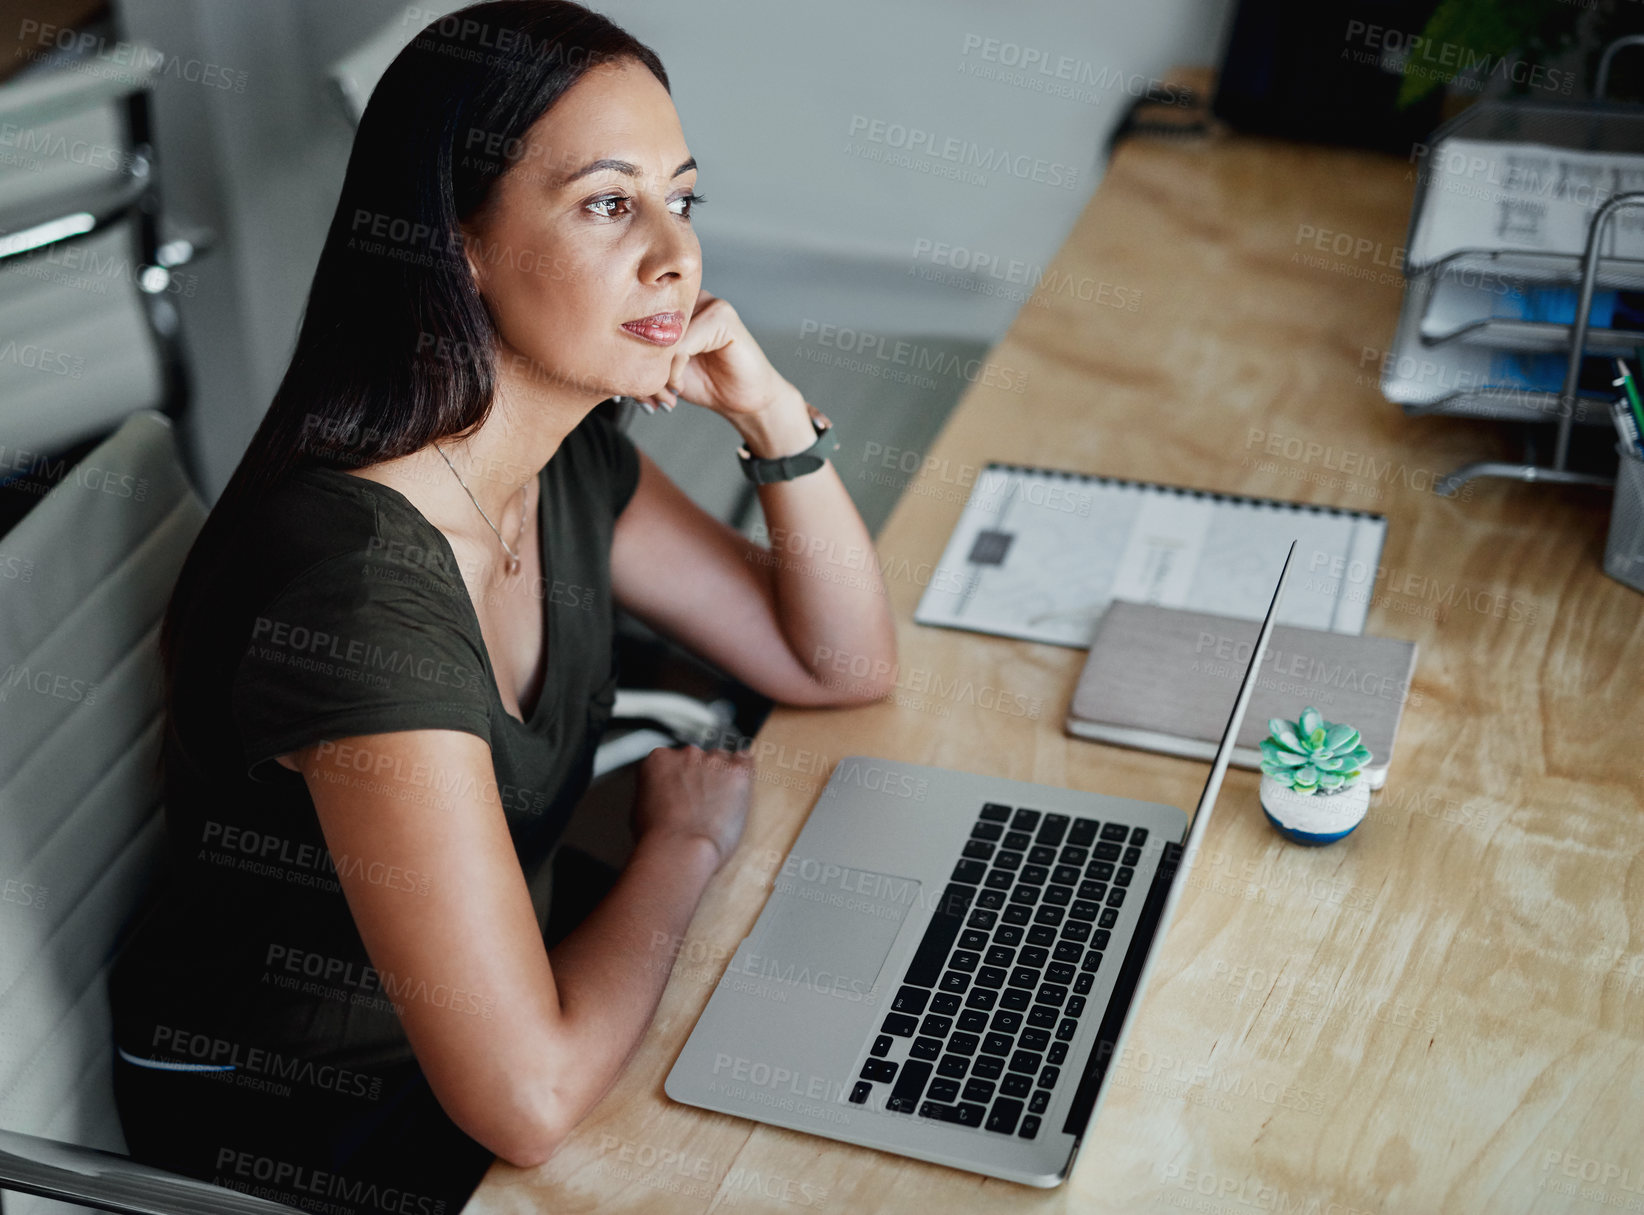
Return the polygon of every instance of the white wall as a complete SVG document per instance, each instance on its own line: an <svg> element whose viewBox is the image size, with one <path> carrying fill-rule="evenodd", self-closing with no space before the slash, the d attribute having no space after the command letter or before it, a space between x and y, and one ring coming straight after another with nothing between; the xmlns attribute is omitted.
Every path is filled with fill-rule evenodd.
<svg viewBox="0 0 1644 1215"><path fill-rule="evenodd" d="M666 64L708 204L698 214L709 289L725 296L760 330L796 333L805 319L889 331L995 339L1019 307L1011 298L924 279L938 243L1033 268L1049 261L1099 180L1101 150L1136 89L1176 64L1215 61L1230 0L1032 0L1010 6L973 0L837 0L825 6L757 0L704 0L684 5L645 0L595 0L595 6L654 48ZM330 65L387 25L407 42L427 16L455 4L405 5L388 0L118 0L130 30L172 54L191 55L249 73L244 94L213 94L187 83L161 90L156 121L171 214L218 230L222 243L200 272L202 296L185 302L184 323L194 351L210 498L226 479L283 372L351 138L326 81ZM865 158L858 150L886 153L914 127L930 133L927 146L1004 157L1024 173L1075 174L1073 189L982 168L982 185ZM980 76L1020 53L1016 48L1045 55L1051 71L1031 78L1054 86L1058 59L1080 95L1069 97ZM920 151L913 159L934 168L954 162Z"/></svg>

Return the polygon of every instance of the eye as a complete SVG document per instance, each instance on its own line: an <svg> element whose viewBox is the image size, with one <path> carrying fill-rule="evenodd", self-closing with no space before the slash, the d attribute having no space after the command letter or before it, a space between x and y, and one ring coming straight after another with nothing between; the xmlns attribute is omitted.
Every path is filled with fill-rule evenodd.
<svg viewBox="0 0 1644 1215"><path fill-rule="evenodd" d="M689 220L696 207L706 202L705 197L692 193L674 200L670 207L671 211L678 204L684 204L685 210L676 210L673 212Z"/></svg>
<svg viewBox="0 0 1644 1215"><path fill-rule="evenodd" d="M586 205L587 209L604 218L615 218L615 213L605 210L599 210L598 208L620 204L626 205L631 204L632 200L628 195L610 195L595 199Z"/></svg>

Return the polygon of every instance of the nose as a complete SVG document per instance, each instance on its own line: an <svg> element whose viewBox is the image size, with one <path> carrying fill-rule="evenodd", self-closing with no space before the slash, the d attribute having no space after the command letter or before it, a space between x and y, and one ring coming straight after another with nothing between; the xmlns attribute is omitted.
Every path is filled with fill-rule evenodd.
<svg viewBox="0 0 1644 1215"><path fill-rule="evenodd" d="M689 223L665 208L654 209L650 210L651 220L647 229L647 246L639 270L642 282L658 284L699 278L701 271L701 253L698 238Z"/></svg>

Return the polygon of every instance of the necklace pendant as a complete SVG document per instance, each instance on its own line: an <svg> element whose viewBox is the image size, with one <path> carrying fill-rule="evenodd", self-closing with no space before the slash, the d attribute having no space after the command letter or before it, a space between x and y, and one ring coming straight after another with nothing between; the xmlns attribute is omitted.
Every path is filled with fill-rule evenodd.
<svg viewBox="0 0 1644 1215"><path fill-rule="evenodd" d="M520 559L516 557L511 556L506 559L505 568L506 573L511 576L517 574L521 567Z"/></svg>

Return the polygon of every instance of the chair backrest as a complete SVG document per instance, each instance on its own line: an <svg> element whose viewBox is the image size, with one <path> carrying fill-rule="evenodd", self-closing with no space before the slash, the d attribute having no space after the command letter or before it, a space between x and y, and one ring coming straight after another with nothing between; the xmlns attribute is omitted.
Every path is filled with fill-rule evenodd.
<svg viewBox="0 0 1644 1215"><path fill-rule="evenodd" d="M207 513L181 468L170 422L160 413L142 410L83 458L0 542L0 1128L121 1152L126 1149L112 1098L110 1018L106 978L111 960L150 888L163 851L163 824L155 766L160 743L162 702L157 644L159 625L178 571Z"/></svg>

